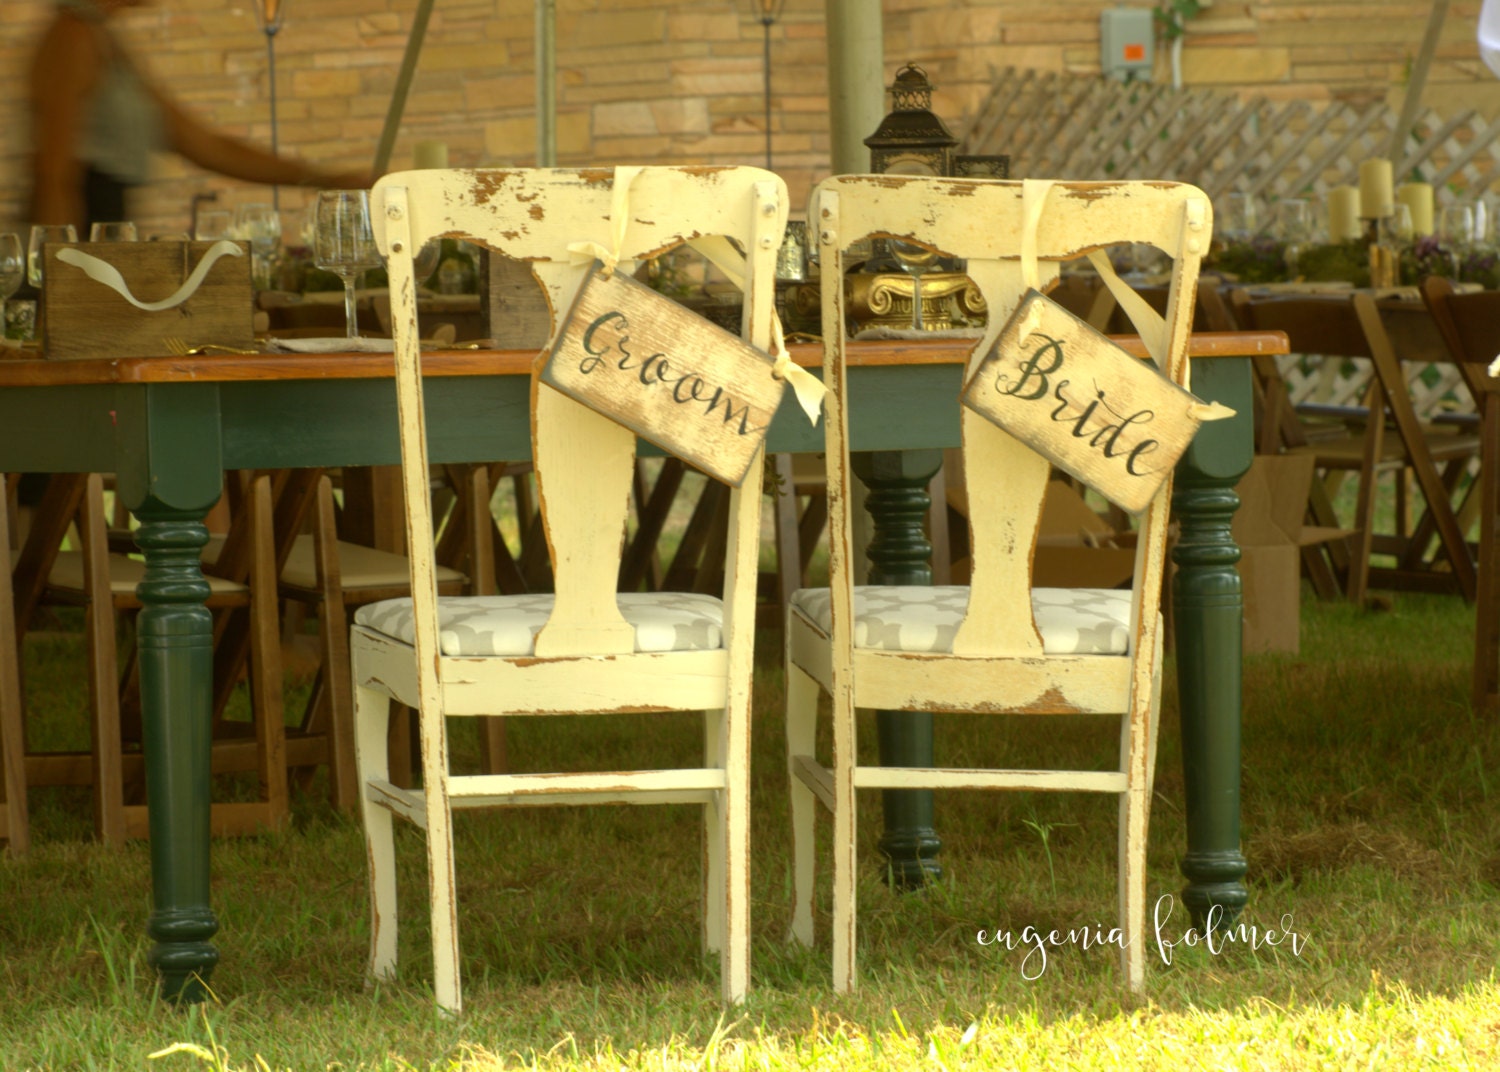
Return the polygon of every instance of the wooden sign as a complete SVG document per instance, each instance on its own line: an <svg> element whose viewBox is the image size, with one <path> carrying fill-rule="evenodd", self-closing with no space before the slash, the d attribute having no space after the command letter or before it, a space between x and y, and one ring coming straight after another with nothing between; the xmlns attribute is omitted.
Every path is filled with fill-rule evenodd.
<svg viewBox="0 0 1500 1072"><path fill-rule="evenodd" d="M116 269L133 297L146 304L162 301L179 291L214 243L206 241L160 241L47 245L45 253L42 294L46 357L67 359L111 357L161 356L202 344L254 349L253 294L250 277L250 257L241 242L241 255L215 258L194 293L174 308L149 311L137 307L110 286L92 277L76 264L58 260L58 253L71 249L95 257Z"/></svg>
<svg viewBox="0 0 1500 1072"><path fill-rule="evenodd" d="M772 376L770 356L620 272L604 276L597 261L579 292L542 373L543 381L728 485L742 485L780 402L786 384Z"/></svg>
<svg viewBox="0 0 1500 1072"><path fill-rule="evenodd" d="M1201 420L1191 410L1200 404L1196 398L1037 291L1027 294L964 389L963 402L1131 514L1144 511L1191 441ZM1039 310L1036 322L1028 323L1032 308Z"/></svg>

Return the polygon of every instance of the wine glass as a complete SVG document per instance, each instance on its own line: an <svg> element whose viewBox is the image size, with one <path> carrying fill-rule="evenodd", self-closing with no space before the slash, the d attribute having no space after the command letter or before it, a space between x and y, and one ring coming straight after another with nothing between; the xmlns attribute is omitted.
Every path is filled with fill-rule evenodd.
<svg viewBox="0 0 1500 1072"><path fill-rule="evenodd" d="M1446 205L1440 212L1436 237L1453 273L1452 278L1456 281L1460 280L1461 267L1474 243L1476 222L1473 205Z"/></svg>
<svg viewBox="0 0 1500 1072"><path fill-rule="evenodd" d="M1254 197L1242 192L1231 192L1226 196L1222 224L1216 228L1228 243L1248 243L1259 230L1257 206Z"/></svg>
<svg viewBox="0 0 1500 1072"><path fill-rule="evenodd" d="M19 288L25 276L25 263L19 235L12 232L0 234L0 301L8 300Z"/></svg>
<svg viewBox="0 0 1500 1072"><path fill-rule="evenodd" d="M132 242L137 241L138 237L136 226L133 222L125 221L113 221L109 222L96 222L90 225L89 242Z"/></svg>
<svg viewBox="0 0 1500 1072"><path fill-rule="evenodd" d="M314 260L318 267L339 275L344 284L347 338L358 338L355 296L355 281L360 272L380 265L380 258L373 239L367 190L327 190L318 192Z"/></svg>
<svg viewBox="0 0 1500 1072"><path fill-rule="evenodd" d="M239 209L236 231L244 238L248 240L251 248L254 281L257 289L269 289L271 284L271 264L282 236L282 223L279 212L269 203L247 203Z"/></svg>
<svg viewBox="0 0 1500 1072"><path fill-rule="evenodd" d="M76 228L72 225L47 225L37 224L32 226L29 237L27 255L27 279L31 286L40 290L43 284L44 260L44 246L48 243L77 243Z"/></svg>
<svg viewBox="0 0 1500 1072"><path fill-rule="evenodd" d="M922 306L921 277L937 258L937 251L922 245L892 239L889 244L890 250L902 267L912 278L912 331L925 331Z"/></svg>
<svg viewBox="0 0 1500 1072"><path fill-rule="evenodd" d="M194 239L200 241L211 241L228 238L234 225L234 213L226 209L211 209L199 211L194 228Z"/></svg>
<svg viewBox="0 0 1500 1072"><path fill-rule="evenodd" d="M25 276L25 258L19 234L11 232L0 234L0 305L4 310L4 333L6 338L30 338L34 331L35 302L19 302L13 303L9 300L19 288Z"/></svg>
<svg viewBox="0 0 1500 1072"><path fill-rule="evenodd" d="M1284 245L1284 258L1289 275L1294 278L1298 275L1298 262L1301 252L1309 242L1313 233L1312 212L1308 200L1300 198L1285 198L1276 202L1273 229L1273 236Z"/></svg>
<svg viewBox="0 0 1500 1072"><path fill-rule="evenodd" d="M432 239L427 241L413 258L413 276L415 284L418 288L423 287L429 280L438 266L441 250L441 241L437 239Z"/></svg>

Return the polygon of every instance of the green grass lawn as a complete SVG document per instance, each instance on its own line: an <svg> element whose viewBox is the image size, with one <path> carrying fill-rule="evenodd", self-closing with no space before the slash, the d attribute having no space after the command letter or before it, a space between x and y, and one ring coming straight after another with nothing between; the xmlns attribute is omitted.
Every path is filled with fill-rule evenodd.
<svg viewBox="0 0 1500 1072"><path fill-rule="evenodd" d="M316 788L296 801L294 828L280 834L215 842L212 899L221 924L213 1003L182 1010L155 1001L143 926L151 907L146 845L111 852L92 844L84 790L34 789L35 850L25 859L0 858L0 1068L585 1069L1379 1069L1500 1067L1500 823L1490 789L1500 790L1500 725L1474 717L1467 703L1473 613L1455 599L1396 596L1384 611L1305 603L1301 656L1250 658L1245 667L1243 831L1251 898L1245 922L1298 936L1275 947L1174 948L1169 966L1152 940L1144 1001L1121 992L1113 948L1046 948L980 946L977 931L1111 927L1114 916L1115 802L1058 794L938 794L944 878L921 894L894 895L881 882L879 794L861 795L859 990L834 996L828 969L826 871L817 950L785 946L790 886L778 636L764 637L754 724L753 992L744 1007L725 1014L718 1002L717 963L699 954L699 817L691 808L539 809L460 817L457 829L465 1016L451 1023L433 1014L421 839L403 830L400 981L367 991L365 859L358 823L334 814ZM511 721L512 756L519 767L551 769L691 759L697 748L695 720L658 716ZM1109 719L1080 725L940 716L938 761L1000 762L1052 753L1070 767L1112 764L1118 737ZM27 674L36 733L63 744L82 732L86 692L79 641L59 631L28 641ZM1185 839L1176 700L1169 671L1150 843L1150 898L1178 893ZM1161 934L1178 942L1188 922L1177 904Z"/></svg>

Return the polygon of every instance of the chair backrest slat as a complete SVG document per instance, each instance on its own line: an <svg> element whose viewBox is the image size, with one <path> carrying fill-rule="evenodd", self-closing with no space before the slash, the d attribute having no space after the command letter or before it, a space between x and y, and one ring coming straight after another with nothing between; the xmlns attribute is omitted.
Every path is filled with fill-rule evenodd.
<svg viewBox="0 0 1500 1072"><path fill-rule="evenodd" d="M387 175L373 189L372 204L376 240L383 253L411 254L429 240L446 237L468 239L527 264L545 292L552 314L549 349L597 252L618 258L620 271L681 245L717 235L734 239L745 252L742 266L746 307L742 335L754 345L769 351L774 313L774 263L787 213L784 183L768 171L737 167L649 167L625 169L424 170ZM556 593L552 615L537 639L537 656L625 653L633 649L633 634L614 603L635 457L635 434L539 381L549 350L543 349L534 364L531 388L532 444ZM416 343L415 293L407 255L391 257L392 317L404 406L420 411L420 357ZM435 602L431 580L431 518L416 511L410 532L419 654L436 643ZM424 478L426 463L422 421L442 419L434 414L402 419L403 453L409 475L408 499ZM743 494L731 497L731 532L752 531L759 517L759 470L753 470ZM732 608L726 630L748 632L741 619L754 605ZM431 622L429 641L423 642L423 619Z"/></svg>
<svg viewBox="0 0 1500 1072"><path fill-rule="evenodd" d="M915 241L966 261L966 271L984 296L989 324L969 361L969 372L976 368L1025 294L1022 267L1023 192L1022 183L876 176L838 176L824 181L814 192L808 217L820 227L824 279L840 277L848 245L868 236ZM961 419L973 558L968 612L953 646L956 653L980 655L1041 655L1041 640L1030 611L1031 568L1049 467L1042 456L974 412L964 409ZM1199 263L1209 239L1209 207L1204 193L1183 183L1058 183L1051 189L1035 229L1039 284L1044 290L1058 278L1059 264L1109 245L1148 243L1172 257L1172 276L1165 303L1167 332L1163 371L1177 383L1186 380L1188 339ZM845 317L841 292L824 287L825 378L834 389L828 407L829 501L848 500ZM1169 480L1142 518L1137 566L1136 631L1132 643L1151 651L1158 601L1167 517ZM831 530L834 647L848 646L852 617L845 581L853 558L846 510Z"/></svg>

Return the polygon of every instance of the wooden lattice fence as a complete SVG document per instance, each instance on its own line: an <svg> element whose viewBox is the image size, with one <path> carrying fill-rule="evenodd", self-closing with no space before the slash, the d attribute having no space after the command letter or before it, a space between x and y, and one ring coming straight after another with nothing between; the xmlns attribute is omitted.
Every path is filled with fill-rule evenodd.
<svg viewBox="0 0 1500 1072"><path fill-rule="evenodd" d="M961 134L962 152L980 154L1009 153L1012 176L1066 179L1157 178L1194 182L1215 199L1233 190L1269 199L1323 193L1333 185L1357 183L1359 163L1387 153L1398 114L1383 102L1358 108L1342 102L1271 102L1260 96L1245 101L1231 94L1011 68L997 74L993 88ZM1437 188L1471 196L1484 191L1500 170L1500 123L1489 123L1470 109L1447 118L1429 111L1419 116L1394 171L1401 182L1417 176Z"/></svg>

